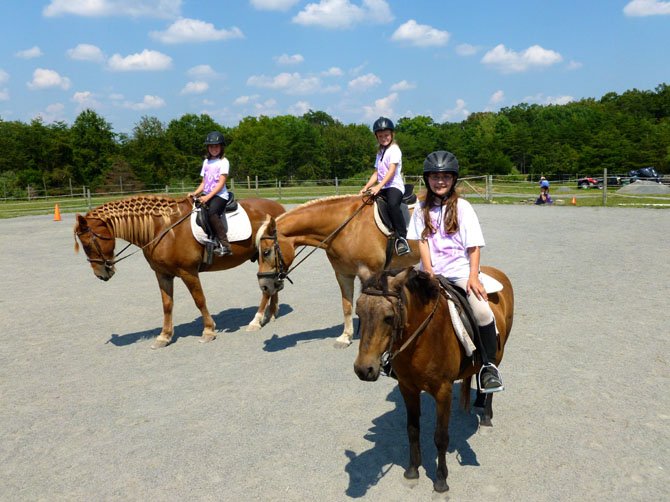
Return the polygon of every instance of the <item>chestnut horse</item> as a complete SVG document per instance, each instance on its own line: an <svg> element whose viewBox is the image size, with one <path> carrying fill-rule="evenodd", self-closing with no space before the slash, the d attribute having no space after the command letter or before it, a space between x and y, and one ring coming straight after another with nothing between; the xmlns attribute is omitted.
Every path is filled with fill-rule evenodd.
<svg viewBox="0 0 670 502"><path fill-rule="evenodd" d="M436 430L434 435L438 462L434 489L440 493L448 490L446 456L449 439L448 429L451 409L453 381L461 380L461 405L468 409L472 376L479 371L481 364L467 356L453 328L445 295L441 293L439 282L427 274L411 268L401 270L385 271L364 281L356 306L356 312L360 320L360 336L359 351L353 368L361 380L374 381L378 379L383 356L390 359L406 408L409 445L409 466L404 473L406 479L418 479L421 462L420 435L420 392L425 391L432 395L436 403ZM497 362L502 359L505 344L509 336L513 321L514 295L511 283L504 273L492 267L482 267L482 271L496 279L503 285L503 290L487 295L494 314L499 336ZM481 425L491 425L492 409L492 393L486 395Z"/></svg>
<svg viewBox="0 0 670 502"><path fill-rule="evenodd" d="M257 232L257 245L260 252L258 276L261 289L265 294L274 294L283 288L283 283L296 256L296 248L300 246L320 247L324 249L334 271L340 288L344 322L344 332L336 339L335 346L339 348L347 347L352 343L353 331L353 320L352 315L355 278L369 275L383 269L386 261L387 238L378 228L374 220L374 207L369 196L347 195L313 200L288 211L277 218L271 218ZM394 253L390 266L400 267L412 265L420 261L417 243L410 242L412 253L399 257Z"/></svg>
<svg viewBox="0 0 670 502"><path fill-rule="evenodd" d="M212 341L215 337L215 323L209 312L199 277L200 271L217 271L235 267L258 255L254 235L269 214L275 218L285 211L282 205L270 200L252 198L238 201L248 214L252 228L252 235L245 240L231 243L233 254L214 258L209 266L203 259L204 247L195 240L191 228L190 217L193 201L190 197L178 199L160 196L146 195L126 198L104 204L90 211L84 216L77 214L74 228L75 238L75 251L79 251L76 237L80 240L94 273L99 279L107 281L115 274L115 263L121 260L114 252L116 238L123 239L139 247L156 275L161 293L164 317L162 330L152 345L153 349L165 347L171 342L174 330L172 317L174 278L179 277L185 284L202 315L204 326L201 341ZM258 329L276 315L278 307L277 294L263 294L259 308L247 330Z"/></svg>

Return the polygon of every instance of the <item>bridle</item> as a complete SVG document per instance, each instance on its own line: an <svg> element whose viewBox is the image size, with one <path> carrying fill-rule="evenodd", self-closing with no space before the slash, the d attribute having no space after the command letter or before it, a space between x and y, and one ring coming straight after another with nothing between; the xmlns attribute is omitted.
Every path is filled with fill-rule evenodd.
<svg viewBox="0 0 670 502"><path fill-rule="evenodd" d="M394 318L393 329L385 352L381 355L382 365L384 365L391 361L400 353L408 347L412 341L420 335L427 327L434 315L439 304L439 294L431 311L428 315L417 328L404 342L398 350L393 351L393 347L403 339L403 335L406 317L406 309L404 295L398 292L388 290L387 284L384 279L382 282L383 289L371 287L366 288L361 291L361 295L378 296L382 297L390 303L394 314Z"/></svg>
<svg viewBox="0 0 670 502"><path fill-rule="evenodd" d="M87 256L88 263L97 263L102 264L107 272L111 272L115 264L123 260L144 249L155 242L159 240L175 227L187 219L196 210L194 209L187 213L174 223L165 228L160 234L128 255L121 257L122 253L132 245L130 242L119 252L115 254L112 259L106 259L97 240L115 240L114 236L109 237L101 235L95 232L88 226L86 230L76 232L77 237L81 238L82 235L89 234L92 236L90 241L100 258L91 258Z"/></svg>
<svg viewBox="0 0 670 502"><path fill-rule="evenodd" d="M294 270L318 249L323 249L325 244L329 241L347 225L355 216L359 214L366 205L370 205L374 200L374 196L368 195L363 197L363 203L333 231L327 236L305 256L297 263L289 268L285 263L278 240L277 229L270 235L262 235L259 240L272 240L274 253L274 272L257 272L257 279L272 278L276 281L288 280L292 284L289 274ZM305 250L305 246L296 253L295 259Z"/></svg>

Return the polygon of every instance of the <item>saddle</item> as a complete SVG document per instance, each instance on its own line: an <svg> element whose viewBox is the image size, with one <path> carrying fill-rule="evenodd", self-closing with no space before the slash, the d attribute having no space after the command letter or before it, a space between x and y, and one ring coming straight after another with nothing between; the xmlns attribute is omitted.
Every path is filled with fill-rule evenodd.
<svg viewBox="0 0 670 502"><path fill-rule="evenodd" d="M195 206L199 208L197 212L195 221L198 226L204 230L210 240L213 240L215 234L211 228L207 216L207 211L203 211L200 206ZM228 202L223 213L232 213L238 209L238 202L235 200L233 192L229 191L229 195ZM222 215L221 219L224 224L226 231L228 231L228 222L224 215Z"/></svg>
<svg viewBox="0 0 670 502"><path fill-rule="evenodd" d="M375 200L376 209L375 214L375 220L379 229L387 236L393 235L393 226L388 211L388 205L386 201L383 197L377 197ZM408 225L410 220L409 206L415 204L417 201L417 196L413 193L414 185L410 184L405 184L405 190L402 198L401 209L406 225Z"/></svg>

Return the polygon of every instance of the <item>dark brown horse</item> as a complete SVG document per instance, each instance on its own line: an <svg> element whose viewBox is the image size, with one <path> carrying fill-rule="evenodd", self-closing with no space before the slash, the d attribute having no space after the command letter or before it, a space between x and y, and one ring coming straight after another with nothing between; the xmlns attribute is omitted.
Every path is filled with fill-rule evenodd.
<svg viewBox="0 0 670 502"><path fill-rule="evenodd" d="M204 325L201 341L212 341L215 337L215 323L209 312L199 277L200 271L217 271L235 267L258 255L253 236L269 215L276 217L284 212L283 206L276 202L264 199L247 199L238 201L249 216L252 228L251 236L245 240L231 243L233 255L214 258L210 266L205 263L203 247L193 236L190 220L193 200L189 198L177 199L152 195L132 197L104 204L90 211L84 216L77 214L74 230L75 236L75 251L79 251L76 237L80 240L95 275L106 282L115 273L115 264L122 259L115 255L115 239L120 238L141 248L147 261L156 274L162 298L164 318L161 332L154 342L151 348L163 348L171 342L173 335L173 321L172 317L174 277L182 278L202 316ZM278 307L277 294L263 294L259 309L247 330L258 329L276 315Z"/></svg>
<svg viewBox="0 0 670 502"><path fill-rule="evenodd" d="M360 319L360 334L359 352L354 364L354 369L359 378L366 381L375 381L379 378L382 355L390 356L407 412L407 428L410 450L409 466L403 475L408 479L418 479L421 462L420 435L420 392L427 391L436 401L436 422L435 440L438 463L434 489L439 492L448 491L446 456L449 439L448 429L451 409L453 381L461 380L461 403L465 408L469 407L471 378L480 369L480 363L467 356L453 329L446 298L441 292L438 281L425 273L410 269L386 271L365 280L356 305L356 312ZM488 295L500 336L496 361L501 361L505 344L509 336L513 320L514 296L511 283L504 273L492 267L481 267L483 271L503 284L503 290ZM482 425L489 424L492 413L492 394L487 394Z"/></svg>
<svg viewBox="0 0 670 502"><path fill-rule="evenodd" d="M335 347L349 347L353 336L353 302L355 278L369 275L383 269L386 261L387 238L378 228L374 220L374 208L369 197L355 196L337 196L314 200L297 207L276 218L270 218L266 225L262 226L257 235L257 244L260 250L259 269L259 285L265 294L274 294L283 287L283 281L296 256L296 248L300 246L320 247L324 249L333 268L340 288L344 318L344 331L336 340ZM394 254L389 266L398 267L409 266L419 261L418 245L411 243L412 253L399 257Z"/></svg>

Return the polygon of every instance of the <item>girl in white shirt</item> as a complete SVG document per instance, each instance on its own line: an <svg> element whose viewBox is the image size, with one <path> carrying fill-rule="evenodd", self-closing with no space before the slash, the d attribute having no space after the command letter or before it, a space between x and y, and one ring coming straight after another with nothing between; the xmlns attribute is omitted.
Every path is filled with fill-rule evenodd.
<svg viewBox="0 0 670 502"><path fill-rule="evenodd" d="M471 204L460 197L455 189L459 171L458 161L452 153L445 151L435 151L425 158L423 174L427 189L427 195L420 209L415 209L407 234L409 239L419 240L420 268L431 275L440 275L465 291L479 327L480 339L478 346L482 355L483 365L479 380L481 392L488 393L504 390L500 373L496 366L497 338L493 313L488 303L486 291L479 278L480 250L485 244L478 218Z"/></svg>

